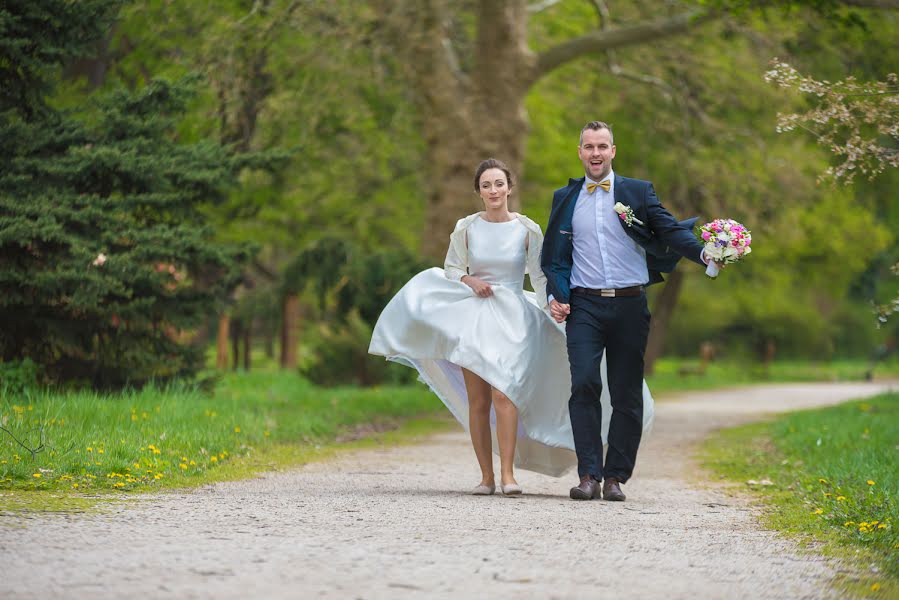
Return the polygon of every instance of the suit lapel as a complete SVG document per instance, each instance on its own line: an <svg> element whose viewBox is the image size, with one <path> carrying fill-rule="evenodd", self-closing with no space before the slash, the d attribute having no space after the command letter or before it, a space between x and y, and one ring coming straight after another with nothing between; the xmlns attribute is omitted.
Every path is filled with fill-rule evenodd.
<svg viewBox="0 0 899 600"><path fill-rule="evenodd" d="M613 196L613 205L621 200L620 199L622 196L620 192L620 187L622 182L622 178L616 173L614 177ZM625 222L621 218L617 218L618 221L621 227L624 229L625 233L631 236L629 229ZM626 205L629 203L621 201Z"/></svg>
<svg viewBox="0 0 899 600"><path fill-rule="evenodd" d="M552 213L546 229L551 230L555 233L559 225L558 221L565 215L573 211L573 203L577 197L585 179L586 178L570 179L568 188L563 199Z"/></svg>

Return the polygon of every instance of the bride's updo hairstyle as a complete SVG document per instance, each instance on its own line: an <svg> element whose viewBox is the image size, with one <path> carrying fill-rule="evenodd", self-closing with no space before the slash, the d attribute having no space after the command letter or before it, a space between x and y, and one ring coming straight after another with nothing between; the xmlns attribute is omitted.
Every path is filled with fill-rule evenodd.
<svg viewBox="0 0 899 600"><path fill-rule="evenodd" d="M503 171L506 177L510 191L514 184L511 172L507 166L503 162L493 158L489 158L481 162L477 167L474 179L474 190L479 193L480 189L480 179L485 171L494 168Z"/></svg>

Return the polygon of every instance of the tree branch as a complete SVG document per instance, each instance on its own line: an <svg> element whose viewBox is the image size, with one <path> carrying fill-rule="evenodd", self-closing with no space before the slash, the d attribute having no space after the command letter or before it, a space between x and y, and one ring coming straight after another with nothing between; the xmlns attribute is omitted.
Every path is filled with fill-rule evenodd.
<svg viewBox="0 0 899 600"><path fill-rule="evenodd" d="M30 447L17 438L12 432L12 431L0 425L0 431L7 433L18 445L31 454L32 461L44 448L44 444L42 440L43 436L43 428L41 428L41 440L38 446L35 448Z"/></svg>
<svg viewBox="0 0 899 600"><path fill-rule="evenodd" d="M668 18L660 19L628 27L596 31L568 41L539 54L531 83L564 64L587 54L620 48L687 32L718 16L714 11L699 10Z"/></svg>
<svg viewBox="0 0 899 600"><path fill-rule="evenodd" d="M899 10L899 0L842 0L843 4L850 6L862 8L889 9Z"/></svg>

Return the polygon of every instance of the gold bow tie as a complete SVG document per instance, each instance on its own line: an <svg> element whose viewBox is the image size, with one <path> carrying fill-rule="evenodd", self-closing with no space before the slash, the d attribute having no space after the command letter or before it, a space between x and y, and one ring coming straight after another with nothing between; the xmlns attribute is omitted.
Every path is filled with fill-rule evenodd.
<svg viewBox="0 0 899 600"><path fill-rule="evenodd" d="M588 193L593 193L597 187L603 188L602 189L607 192L610 190L611 184L610 180L606 179L599 183L587 183L586 186Z"/></svg>

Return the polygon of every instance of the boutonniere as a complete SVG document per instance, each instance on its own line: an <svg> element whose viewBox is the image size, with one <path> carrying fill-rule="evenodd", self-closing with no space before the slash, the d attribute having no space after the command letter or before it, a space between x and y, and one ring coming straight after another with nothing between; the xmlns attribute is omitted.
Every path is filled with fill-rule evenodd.
<svg viewBox="0 0 899 600"><path fill-rule="evenodd" d="M621 203L622 202L617 202L613 208L615 211L628 227L632 227L634 222L640 225L644 225L643 222L636 218L632 208Z"/></svg>

